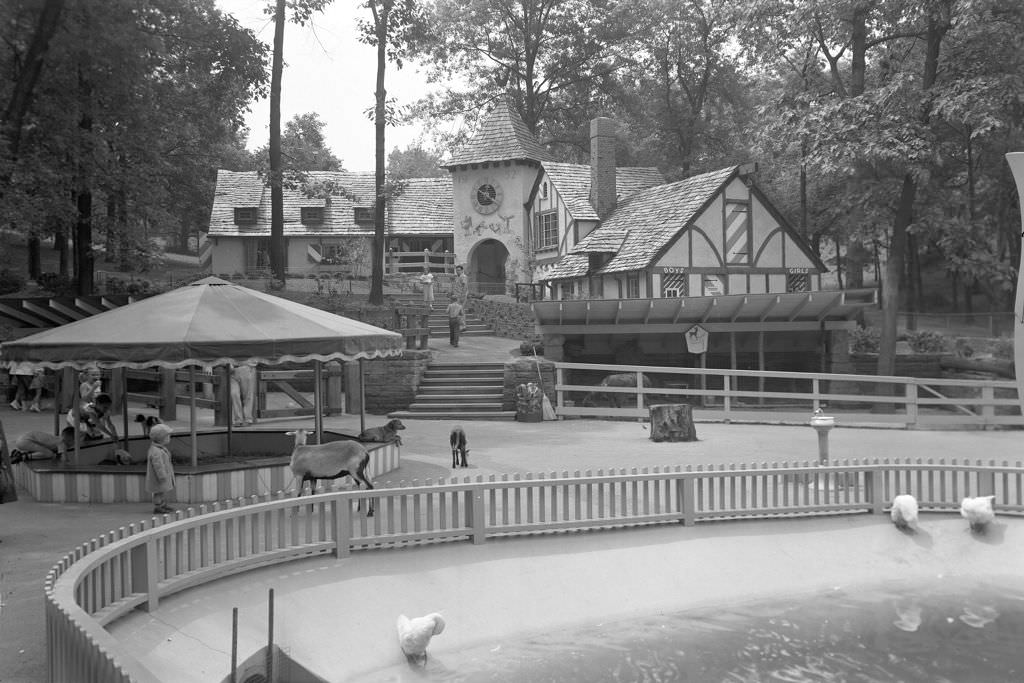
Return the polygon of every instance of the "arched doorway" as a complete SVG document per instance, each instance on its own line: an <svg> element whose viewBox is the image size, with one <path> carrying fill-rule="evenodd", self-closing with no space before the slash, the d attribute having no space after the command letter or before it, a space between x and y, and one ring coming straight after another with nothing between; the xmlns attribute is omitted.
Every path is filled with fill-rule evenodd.
<svg viewBox="0 0 1024 683"><path fill-rule="evenodd" d="M474 246L471 251L468 261L468 277L470 284L470 291L484 295L506 294L506 263L509 256L509 252L502 242L494 239L486 239Z"/></svg>

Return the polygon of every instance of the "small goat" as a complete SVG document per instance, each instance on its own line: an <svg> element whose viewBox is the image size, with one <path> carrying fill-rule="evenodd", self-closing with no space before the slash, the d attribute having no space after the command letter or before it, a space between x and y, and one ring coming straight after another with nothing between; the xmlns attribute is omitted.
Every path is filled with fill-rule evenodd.
<svg viewBox="0 0 1024 683"><path fill-rule="evenodd" d="M469 450L467 446L467 439L464 429L459 425L455 425L450 433L450 443L452 454L452 468L463 467L468 467L467 457Z"/></svg>
<svg viewBox="0 0 1024 683"><path fill-rule="evenodd" d="M162 424L162 420L157 416L141 414L136 414L134 421L141 424L142 435L148 438L151 428L157 424Z"/></svg>
<svg viewBox="0 0 1024 683"><path fill-rule="evenodd" d="M393 442L400 446L402 445L402 440L397 431L407 429L399 419L391 419L385 425L369 428L362 432L359 437L361 441L382 442Z"/></svg>
<svg viewBox="0 0 1024 683"><path fill-rule="evenodd" d="M369 461L369 453L359 442L351 440L341 440L318 445L306 445L308 430L299 429L286 434L295 437L295 443L290 463L290 468L294 476L299 480L298 493L300 497L306 482L310 481L311 493L315 493L317 481L323 479L333 480L348 475L355 481L358 489L360 483L364 484L368 490L374 488L366 472ZM367 516L373 516L373 505L371 500L368 506Z"/></svg>

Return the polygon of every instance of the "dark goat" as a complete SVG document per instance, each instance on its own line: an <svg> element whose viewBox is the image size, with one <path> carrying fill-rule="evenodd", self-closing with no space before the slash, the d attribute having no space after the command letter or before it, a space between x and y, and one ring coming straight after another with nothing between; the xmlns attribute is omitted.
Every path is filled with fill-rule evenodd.
<svg viewBox="0 0 1024 683"><path fill-rule="evenodd" d="M464 468L468 467L468 461L467 459L469 450L467 446L467 438L464 430L460 425L456 425L450 432L450 443L452 454L452 468L462 467Z"/></svg>
<svg viewBox="0 0 1024 683"><path fill-rule="evenodd" d="M587 394L584 398L581 405L585 407L600 407L605 406L618 408L635 406L635 398L630 394L614 392L604 392L594 391ZM608 374L596 387L636 387L636 373L632 372ZM650 379L645 373L642 380L643 387L650 388L654 385Z"/></svg>

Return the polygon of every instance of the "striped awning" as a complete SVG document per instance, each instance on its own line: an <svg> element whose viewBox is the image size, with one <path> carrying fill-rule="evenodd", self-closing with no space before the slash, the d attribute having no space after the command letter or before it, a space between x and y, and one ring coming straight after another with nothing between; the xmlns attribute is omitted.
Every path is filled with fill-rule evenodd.
<svg viewBox="0 0 1024 683"><path fill-rule="evenodd" d="M537 331L543 334L601 334L679 332L698 323L709 332L783 331L829 329L846 329L854 326L858 312L878 306L878 292L874 289L670 298L551 301L533 302Z"/></svg>

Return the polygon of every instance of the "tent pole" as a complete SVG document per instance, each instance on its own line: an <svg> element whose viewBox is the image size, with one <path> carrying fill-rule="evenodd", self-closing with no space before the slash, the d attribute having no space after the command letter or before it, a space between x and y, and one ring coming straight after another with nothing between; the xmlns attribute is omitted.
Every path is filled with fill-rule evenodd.
<svg viewBox="0 0 1024 683"><path fill-rule="evenodd" d="M234 406L231 397L231 372L232 366L230 363L223 366L222 379L222 384L217 396L222 406L221 410L227 414L227 418L226 422L227 428L227 448L228 454L232 454L232 441L234 421L234 417L233 410ZM226 411L224 410L223 401L225 394L223 387L227 387L227 395L229 400Z"/></svg>
<svg viewBox="0 0 1024 683"><path fill-rule="evenodd" d="M322 392L322 364L320 360L314 360L314 393L315 427L318 445L323 443L322 433L323 431L323 414L322 403L323 399Z"/></svg>
<svg viewBox="0 0 1024 683"><path fill-rule="evenodd" d="M198 464L197 434L196 431L196 394L195 389L194 366L189 366L190 404L190 421L191 443L192 465L195 468Z"/></svg>
<svg viewBox="0 0 1024 683"><path fill-rule="evenodd" d="M121 398L123 417L123 433L122 437L123 449L129 453L129 437L128 432L129 428L128 407L128 389L127 368L121 368Z"/></svg>
<svg viewBox="0 0 1024 683"><path fill-rule="evenodd" d="M360 434L365 432L365 418L366 414L365 405L364 363L364 359L360 358L358 361L359 375L359 392L360 414Z"/></svg>
<svg viewBox="0 0 1024 683"><path fill-rule="evenodd" d="M81 410L80 389L76 383L72 409L75 433L74 461L72 465L77 466L79 462L81 437L80 433L81 429Z"/></svg>

